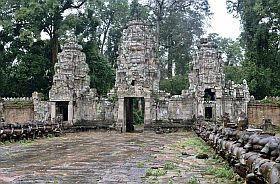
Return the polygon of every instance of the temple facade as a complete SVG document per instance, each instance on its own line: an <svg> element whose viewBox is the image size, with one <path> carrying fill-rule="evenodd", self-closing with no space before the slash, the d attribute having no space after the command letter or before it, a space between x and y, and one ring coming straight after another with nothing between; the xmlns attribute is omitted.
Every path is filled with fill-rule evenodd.
<svg viewBox="0 0 280 184"><path fill-rule="evenodd" d="M56 121L59 119L63 121L65 125L73 126L104 127L110 127L122 132L133 131L134 127L133 110L135 106L135 101L140 101L139 108L143 109L144 119L144 127L147 129L153 129L159 127L186 127L197 119L204 119L210 121L219 121L226 115L231 122L236 122L240 115L247 115L248 103L250 99L249 90L245 79L242 84L235 84L231 81L225 81L224 66L222 58L215 45L206 39L201 39L189 68L189 87L182 91L181 95L171 95L159 89L160 72L159 69L159 62L156 57L155 39L152 27L136 17L128 22L120 42L119 55L117 62L116 79L114 88L108 94L106 98L97 96L96 89L90 89L89 67L86 62L86 56L82 51L82 47L76 43L75 39L70 39L62 48L62 52L58 54L58 61L53 68L55 72L51 89L49 92L49 101L42 101L39 94L34 92L32 99L34 108L32 116L35 120ZM4 115L3 107L0 111Z"/></svg>

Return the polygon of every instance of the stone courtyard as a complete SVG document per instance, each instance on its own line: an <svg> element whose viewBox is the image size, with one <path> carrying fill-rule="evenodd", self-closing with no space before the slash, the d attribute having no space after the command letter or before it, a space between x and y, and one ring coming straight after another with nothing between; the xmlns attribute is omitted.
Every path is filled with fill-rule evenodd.
<svg viewBox="0 0 280 184"><path fill-rule="evenodd" d="M144 183L191 183L190 178L201 183L235 183L226 179L220 179L206 174L206 170L215 164L217 167L224 163L218 163L217 160L210 158L207 160L194 158L200 149L183 144L197 136L190 132L179 132L171 134L157 134L150 132L146 132L142 134L134 133L119 134L114 132L82 132L80 133L70 133L63 136L45 139L40 139L33 142L23 143L17 143L10 145L2 145L0 148L0 183L101 183L106 184L125 183L129 184ZM164 172L161 176L149 176L149 172L152 168L157 170L158 168ZM209 147L205 147L209 150L209 156L213 156L214 154Z"/></svg>
<svg viewBox="0 0 280 184"><path fill-rule="evenodd" d="M86 55L74 36L69 37L58 54L58 61L54 66L54 76L48 99L44 99L39 93L33 92L32 97L10 98L0 98L0 115L1 119L0 134L0 183L97 183L106 184L125 183L129 184L140 183L187 183L191 184L232 183L243 183L242 179L234 173L232 169L216 155L220 154L235 170L241 177L246 178L248 184L263 183L278 184L280 179L280 138L275 136L275 123L278 123L280 107L268 107L254 105L254 111L250 102L254 102L254 97L250 95L247 82L244 78L241 84L236 84L232 81L225 81L224 62L215 44L207 39L200 39L189 66L189 86L185 86L180 95L173 95L159 89L160 76L159 63L156 53L156 43L151 26L136 17L132 17L123 31L117 62L116 77L115 85L106 96L98 96L96 89L90 87L89 67L86 61ZM134 113L138 110L142 112L142 119L143 133L135 133L136 127ZM252 116L258 109L262 109L257 119ZM65 132L70 132L58 137L54 136ZM102 131L87 131L90 129L96 129ZM264 124L257 126L261 119ZM195 130L197 135L193 132L185 130ZM76 130L87 130L80 133ZM207 145L207 141L214 149ZM251 123L254 119L257 123ZM34 139L38 137L45 139Z"/></svg>

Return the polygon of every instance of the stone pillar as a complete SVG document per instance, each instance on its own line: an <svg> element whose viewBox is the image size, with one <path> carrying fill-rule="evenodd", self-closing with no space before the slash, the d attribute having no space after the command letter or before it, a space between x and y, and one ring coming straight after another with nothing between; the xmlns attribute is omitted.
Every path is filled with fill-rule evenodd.
<svg viewBox="0 0 280 184"><path fill-rule="evenodd" d="M144 119L144 127L149 129L151 126L151 98L147 98L143 99L145 100L145 104Z"/></svg>
<svg viewBox="0 0 280 184"><path fill-rule="evenodd" d="M56 102L50 102L51 106L51 121L54 122L55 122L56 116Z"/></svg>
<svg viewBox="0 0 280 184"><path fill-rule="evenodd" d="M73 122L73 101L69 101L68 108L68 121L71 125Z"/></svg>
<svg viewBox="0 0 280 184"><path fill-rule="evenodd" d="M205 115L205 111L204 113L205 109L202 101L200 98L198 98L197 103L197 117L203 116L204 118Z"/></svg>
<svg viewBox="0 0 280 184"><path fill-rule="evenodd" d="M124 119L125 119L124 104L124 98L119 98L118 101L118 111L117 120L116 129L121 132L126 132L126 127Z"/></svg>
<svg viewBox="0 0 280 184"><path fill-rule="evenodd" d="M222 100L219 98L220 99L216 99L216 114L215 119L216 121L220 119L221 119L222 115L223 116L222 112L222 108L223 104Z"/></svg>

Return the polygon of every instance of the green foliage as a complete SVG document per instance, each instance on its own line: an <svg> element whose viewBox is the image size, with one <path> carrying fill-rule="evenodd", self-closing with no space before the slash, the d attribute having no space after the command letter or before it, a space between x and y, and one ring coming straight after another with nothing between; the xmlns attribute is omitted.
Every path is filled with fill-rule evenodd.
<svg viewBox="0 0 280 184"><path fill-rule="evenodd" d="M226 81L230 80L235 82L236 83L242 83L243 79L245 79L244 71L242 66L225 66L224 69L225 77Z"/></svg>
<svg viewBox="0 0 280 184"><path fill-rule="evenodd" d="M191 176L189 180L188 179L187 184L198 184L199 182L199 181L195 176Z"/></svg>
<svg viewBox="0 0 280 184"><path fill-rule="evenodd" d="M164 176L167 172L168 171L161 169L154 169L150 168L146 170L146 176L157 176L155 177Z"/></svg>
<svg viewBox="0 0 280 184"><path fill-rule="evenodd" d="M196 150L197 150L198 153L208 153L210 149L210 148L204 141L199 138L191 138L181 144L180 147L185 148L190 147Z"/></svg>
<svg viewBox="0 0 280 184"><path fill-rule="evenodd" d="M229 180L233 180L235 176L234 172L231 168L226 165L222 166L211 166L207 168L206 173L210 175L213 175L218 178L224 178Z"/></svg>
<svg viewBox="0 0 280 184"><path fill-rule="evenodd" d="M137 124L135 125L140 124L144 124L144 114L142 110L135 110L134 108L133 115L133 120L134 124Z"/></svg>
<svg viewBox="0 0 280 184"><path fill-rule="evenodd" d="M143 161L139 161L137 164L137 168L144 168L145 164L145 162Z"/></svg>
<svg viewBox="0 0 280 184"><path fill-rule="evenodd" d="M106 95L106 94L112 87L114 83L114 79L115 75L113 68L99 52L100 51L96 48L96 44L92 41L83 44L84 51L86 55L86 61L89 65L90 71L89 75L90 75L91 82L90 86L97 89L97 93L100 95Z"/></svg>
<svg viewBox="0 0 280 184"><path fill-rule="evenodd" d="M219 51L222 52L226 66L237 66L241 64L244 60L244 56L243 49L239 40L234 40L230 38L224 38L215 33L211 33L208 35L208 39L213 42L217 45Z"/></svg>
<svg viewBox="0 0 280 184"><path fill-rule="evenodd" d="M273 104L280 105L280 99L278 99L270 97L265 97L264 99L256 101L263 104Z"/></svg>
<svg viewBox="0 0 280 184"><path fill-rule="evenodd" d="M0 34L0 96L8 96L13 97L26 96L30 96L34 90L42 93L47 96L52 83L53 67L57 59L57 54L60 50L59 46L66 40L68 31L74 32L84 49L90 69L91 87L96 88L99 95L105 95L109 89L113 87L116 63L119 52L119 46L121 35L126 23L131 16L136 11L140 18L160 27L161 31L157 33L158 41L162 51L160 55L163 77L169 76L169 80L162 81L162 88L174 94L180 94L182 89L186 88L187 81L185 76L188 69L188 63L191 59L190 54L195 38L200 36L203 32L203 21L209 13L209 6L207 0L192 1L191 3L184 1L168 1L164 0L162 5L157 4L157 1L151 0L147 5L137 4L137 0L129 6L129 0L100 0L92 1L78 0L74 1L64 0L33 1L25 0L20 1L12 0L2 0L0 3L0 23L1 27ZM170 78L170 70L173 64L175 65L175 72L177 76ZM43 32L45 40L40 40ZM169 70L164 70L167 64ZM163 58L167 55L167 59Z"/></svg>
<svg viewBox="0 0 280 184"><path fill-rule="evenodd" d="M280 73L279 69L280 65L279 58L280 60L279 44L280 34L279 36L280 15L279 11L280 5L279 1L271 0L272 1L254 0L249 1L245 0L227 0L228 10L236 15L240 16L243 27L243 31L241 35L242 44L245 46L245 59L243 66L245 71L244 73L248 82L251 93L253 95L258 99L262 99L266 96L280 96Z"/></svg>
<svg viewBox="0 0 280 184"><path fill-rule="evenodd" d="M118 101L118 97L117 94L115 94L109 98L109 102L110 101L114 104Z"/></svg>
<svg viewBox="0 0 280 184"><path fill-rule="evenodd" d="M163 167L164 170L172 170L177 168L179 166L175 163L171 162L166 162Z"/></svg>
<svg viewBox="0 0 280 184"><path fill-rule="evenodd" d="M181 75L177 75L169 79L164 79L160 81L160 89L165 91L171 93L171 95L177 95L181 94L181 91L188 88L188 81L186 76Z"/></svg>

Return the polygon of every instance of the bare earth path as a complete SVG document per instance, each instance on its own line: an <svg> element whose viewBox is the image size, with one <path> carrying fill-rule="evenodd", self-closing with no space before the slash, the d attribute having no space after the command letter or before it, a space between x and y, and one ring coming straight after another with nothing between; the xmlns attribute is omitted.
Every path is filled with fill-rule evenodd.
<svg viewBox="0 0 280 184"><path fill-rule="evenodd" d="M125 183L129 184L138 183L233 183L229 181L224 181L216 179L212 176L205 174L205 169L215 163L211 159L207 160L199 160L194 157L195 150L187 147L179 147L180 143L187 140L192 137L196 137L193 133L187 132L182 132L171 134L156 134L152 132L119 134L114 132L82 132L80 133L67 134L60 137L37 140L31 143L25 144L13 144L0 146L0 183L102 183L106 184ZM154 167L156 172L158 170L165 172L161 176L157 176L157 172L148 177L147 174ZM163 170L166 165L167 169Z"/></svg>

